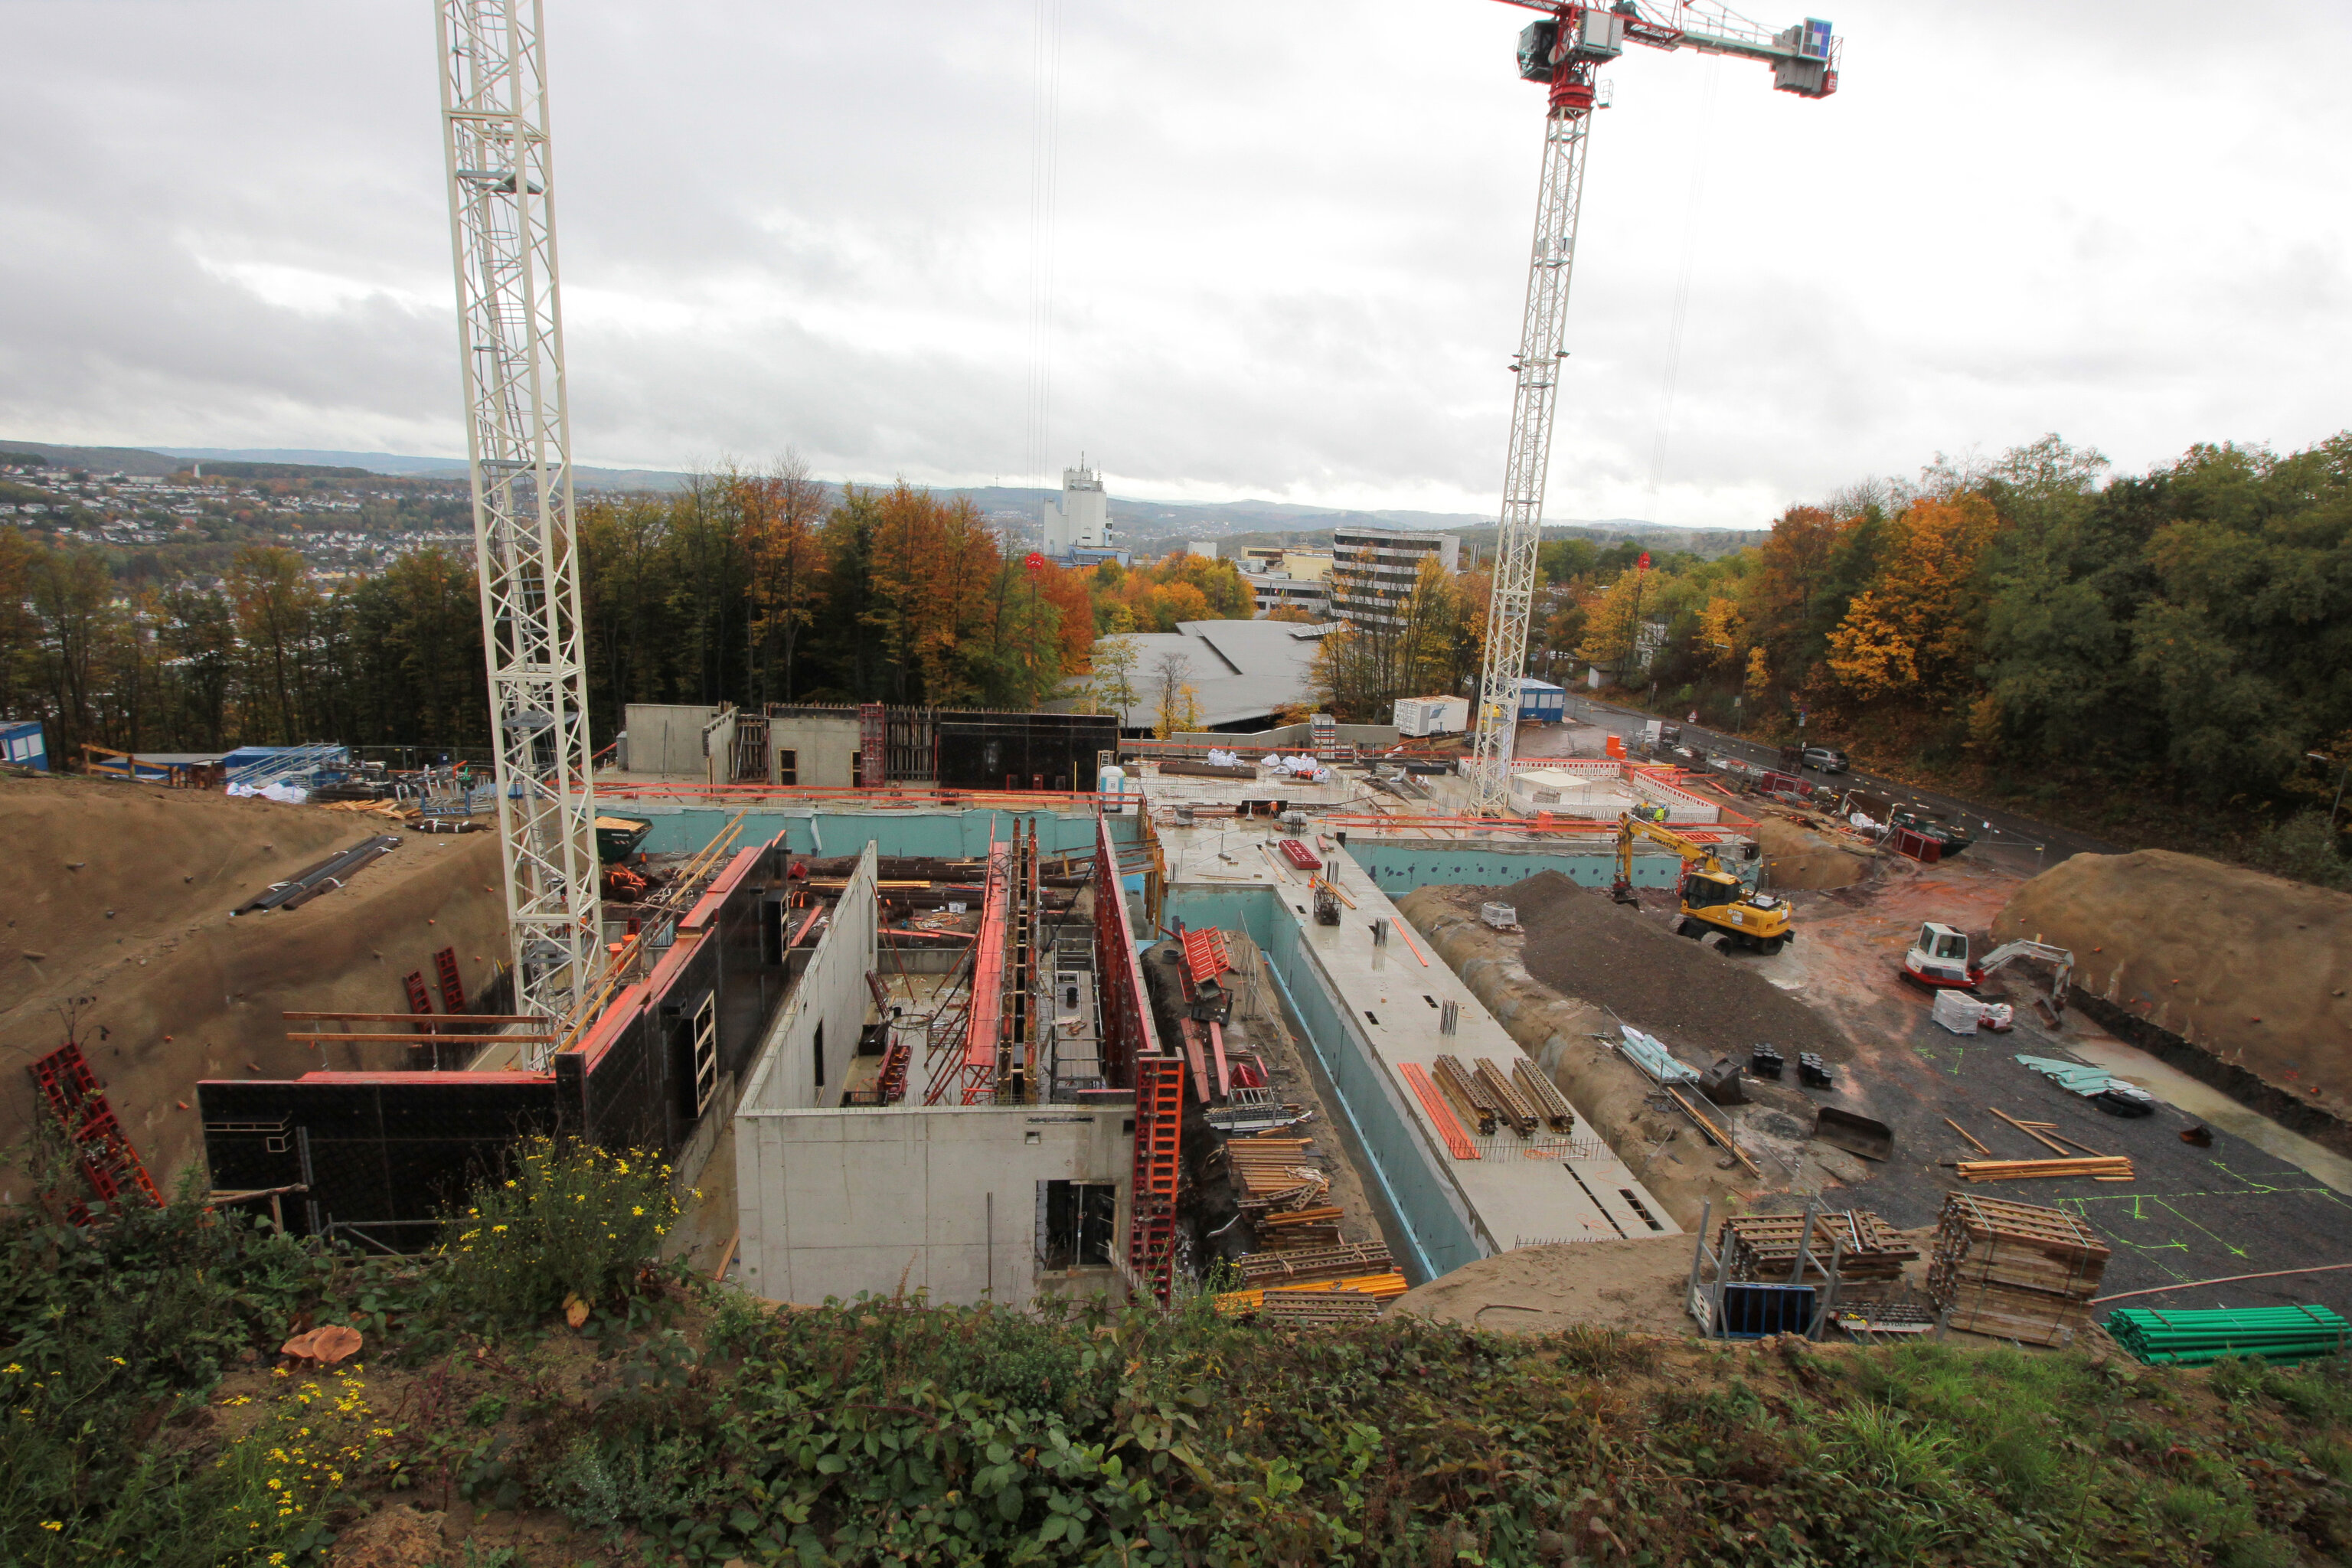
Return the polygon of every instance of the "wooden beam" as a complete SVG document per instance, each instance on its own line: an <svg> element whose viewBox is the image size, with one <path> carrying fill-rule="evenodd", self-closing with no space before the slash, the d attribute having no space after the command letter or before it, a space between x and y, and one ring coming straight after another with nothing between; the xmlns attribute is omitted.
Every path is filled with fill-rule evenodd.
<svg viewBox="0 0 2352 1568"><path fill-rule="evenodd" d="M288 1011L280 1014L283 1020L291 1021L412 1022L415 1023L487 1025L530 1023L541 1023L546 1020L535 1016L520 1016L454 1014L302 1012Z"/></svg>
<svg viewBox="0 0 2352 1568"><path fill-rule="evenodd" d="M1965 1140L1980 1152L1990 1157L1992 1152L1989 1147L1977 1139L1953 1119L1945 1117L1948 1125L1951 1126Z"/></svg>
<svg viewBox="0 0 2352 1568"><path fill-rule="evenodd" d="M2030 1136L2062 1158L2069 1157L2067 1147L2023 1124L1997 1108L1988 1108L1993 1115Z"/></svg>
<svg viewBox="0 0 2352 1568"><path fill-rule="evenodd" d="M288 1032L288 1040L308 1042L397 1043L411 1045L437 1044L548 1043L558 1039L560 1036L547 1033L477 1035L435 1034L430 1035L376 1033L306 1033Z"/></svg>

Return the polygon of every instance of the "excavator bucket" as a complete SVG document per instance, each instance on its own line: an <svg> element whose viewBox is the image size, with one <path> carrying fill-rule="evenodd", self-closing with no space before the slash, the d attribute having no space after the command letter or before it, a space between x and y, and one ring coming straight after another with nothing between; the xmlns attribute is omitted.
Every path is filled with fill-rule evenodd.
<svg viewBox="0 0 2352 1568"><path fill-rule="evenodd" d="M1890 1157L1894 1142L1892 1131L1884 1122L1830 1106L1818 1107L1814 1138L1868 1160L1884 1161Z"/></svg>

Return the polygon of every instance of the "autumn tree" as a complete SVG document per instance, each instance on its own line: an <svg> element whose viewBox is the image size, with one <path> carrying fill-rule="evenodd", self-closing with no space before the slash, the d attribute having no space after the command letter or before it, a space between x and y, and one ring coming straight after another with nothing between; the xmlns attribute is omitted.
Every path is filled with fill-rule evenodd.
<svg viewBox="0 0 2352 1568"><path fill-rule="evenodd" d="M745 621L751 642L752 700L793 701L795 691L796 660L801 637L812 621L823 557L820 531L825 512L824 491L798 455L789 451L765 471L734 479L748 548L751 613Z"/></svg>
<svg viewBox="0 0 2352 1568"><path fill-rule="evenodd" d="M1977 622L1983 604L1977 571L1998 521L1991 503L1979 494L1962 493L1947 501L1921 500L1894 520L1888 559L1869 587L1854 596L1828 640L1828 667L1846 692L1864 702L1889 696L1949 700L1970 672Z"/></svg>

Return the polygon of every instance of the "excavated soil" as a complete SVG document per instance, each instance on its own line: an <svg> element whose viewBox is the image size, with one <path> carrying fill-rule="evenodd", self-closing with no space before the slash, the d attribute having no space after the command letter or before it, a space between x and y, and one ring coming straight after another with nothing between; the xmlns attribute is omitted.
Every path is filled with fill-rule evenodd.
<svg viewBox="0 0 2352 1568"><path fill-rule="evenodd" d="M2352 896L2169 851L2146 850L2121 856L2077 855L2021 888L1992 923L1995 939L2035 938L2073 951L2075 985L2127 1014L2342 1120L2352 1113Z"/></svg>
<svg viewBox="0 0 2352 1568"><path fill-rule="evenodd" d="M281 1010L405 1012L404 973L432 974L434 952L454 946L469 998L494 984L507 953L496 835L405 836L402 847L299 908L232 918L229 911L268 887L367 838L397 832L379 818L194 791L75 778L0 779L0 841L9 846L13 883L0 956L0 1146L24 1139L43 1111L25 1065L75 1037L106 1090L116 1115L160 1184L201 1154L194 1088L199 1078L287 1078L320 1068L387 1068L406 1065L404 1046L310 1045L289 1041ZM11 1175L0 1174L0 1204L20 1199Z"/></svg>
<svg viewBox="0 0 2352 1568"><path fill-rule="evenodd" d="M1493 895L1514 905L1528 936L1522 960L1530 975L1562 994L1590 1002L1684 1050L1685 1059L1706 1062L1719 1053L1745 1057L1752 1043L1771 1042L1793 1064L1799 1051L1817 1052L1832 1061L1844 1060L1851 1049L1841 1036L1803 1004L1784 994L1759 971L1773 960L1718 954L1674 932L1646 910L1615 904L1605 891L1586 889L1549 869Z"/></svg>
<svg viewBox="0 0 2352 1568"><path fill-rule="evenodd" d="M1818 890L1849 887L1864 879L1875 851L1860 845L1849 846L1781 816L1763 813L1756 818L1756 837L1764 858L1768 887L1771 891Z"/></svg>
<svg viewBox="0 0 2352 1568"><path fill-rule="evenodd" d="M1696 1333L1684 1303L1695 1242L1688 1236L1637 1237L1517 1248L1475 1261L1398 1297L1389 1310L1474 1328L1511 1332L1542 1333L1591 1325L1674 1334Z"/></svg>

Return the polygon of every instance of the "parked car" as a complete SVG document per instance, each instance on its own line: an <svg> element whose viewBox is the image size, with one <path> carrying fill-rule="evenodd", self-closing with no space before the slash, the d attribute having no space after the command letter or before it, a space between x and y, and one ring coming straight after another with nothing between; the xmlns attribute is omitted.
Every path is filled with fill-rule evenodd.
<svg viewBox="0 0 2352 1568"><path fill-rule="evenodd" d="M1850 764L1847 755L1841 750L1824 746L1808 745L1802 748L1801 762L1803 766L1825 773L1843 773L1849 770Z"/></svg>

